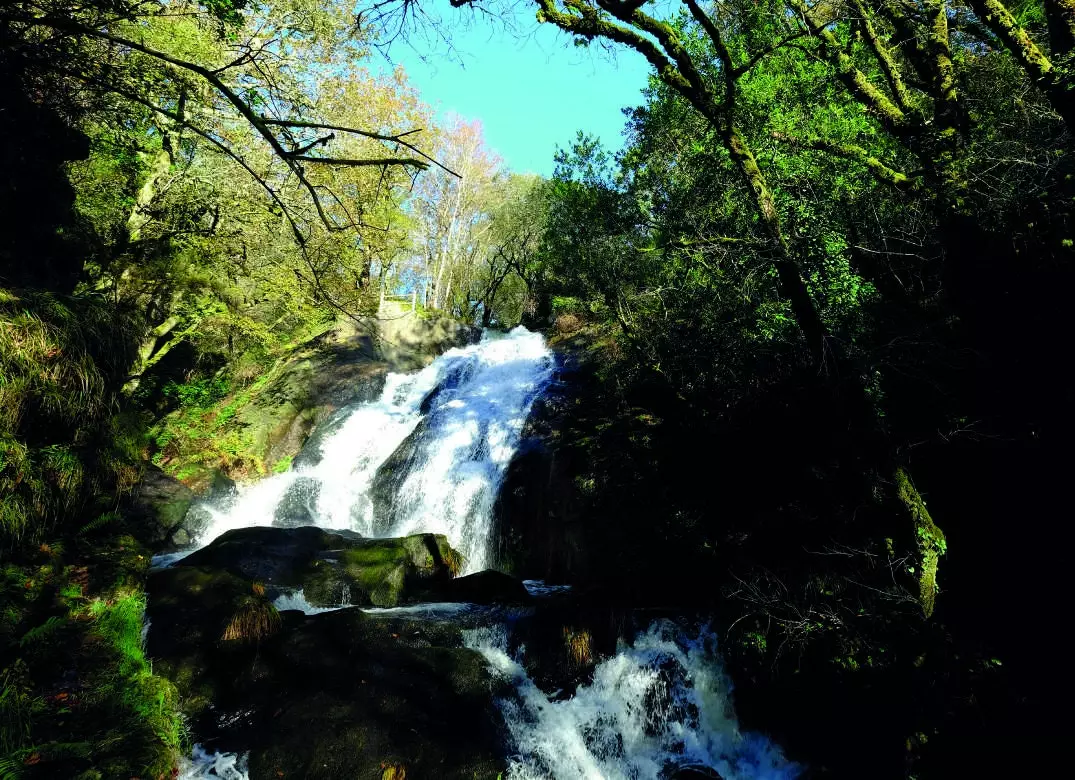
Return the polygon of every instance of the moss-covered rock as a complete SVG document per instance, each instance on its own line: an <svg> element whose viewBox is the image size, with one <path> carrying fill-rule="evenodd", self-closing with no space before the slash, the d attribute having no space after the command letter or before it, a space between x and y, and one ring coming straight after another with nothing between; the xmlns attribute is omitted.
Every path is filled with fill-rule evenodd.
<svg viewBox="0 0 1075 780"><path fill-rule="evenodd" d="M184 712L190 717L197 717L218 699L226 667L233 656L223 645L223 637L229 623L241 609L245 599L253 594L252 583L225 571L196 567L177 567L151 573L147 587L149 598L147 613L152 629L148 635L148 654L154 659L155 670L173 682L181 693Z"/></svg>
<svg viewBox="0 0 1075 780"><path fill-rule="evenodd" d="M351 540L343 549L313 561L301 583L308 602L317 606L330 606L344 604L390 607L420 601L432 585L448 581L457 570L459 557L442 535L423 534L395 539Z"/></svg>
<svg viewBox="0 0 1075 780"><path fill-rule="evenodd" d="M189 533L183 524L195 496L194 492L184 484L166 474L160 469L150 465L146 468L142 481L132 494L127 513L130 518L141 524L145 531L145 538L157 547L166 547L190 543Z"/></svg>
<svg viewBox="0 0 1075 780"><path fill-rule="evenodd" d="M449 624L373 617L351 608L307 617L297 612L281 612L272 631L244 643L228 639L227 629L258 594L249 582L229 573L198 567L178 567L153 574L149 614L152 621L149 646L157 670L173 681L181 692L195 742L211 741L223 749L250 751L250 778L308 777L313 778L380 778L385 762L404 767L413 777L494 778L504 769L498 748L503 726L493 698L499 692L480 654L463 647L461 632Z"/></svg>
<svg viewBox="0 0 1075 780"><path fill-rule="evenodd" d="M181 561L177 567L205 567L280 588L302 588L308 601L317 606L351 605L388 607L417 602L430 587L447 581L459 571L462 561L443 535L423 534L391 539L365 539L346 531L331 532L317 527L307 526L294 528L259 527L231 530Z"/></svg>
<svg viewBox="0 0 1075 780"><path fill-rule="evenodd" d="M460 632L445 625L370 617L354 609L312 616L263 651L280 690L274 695L267 732L251 747L250 774L252 779L287 777L326 778L348 777L380 780L386 764L404 768L410 777L495 778L504 768L497 750L502 723L493 702L494 684L480 655L461 646Z"/></svg>

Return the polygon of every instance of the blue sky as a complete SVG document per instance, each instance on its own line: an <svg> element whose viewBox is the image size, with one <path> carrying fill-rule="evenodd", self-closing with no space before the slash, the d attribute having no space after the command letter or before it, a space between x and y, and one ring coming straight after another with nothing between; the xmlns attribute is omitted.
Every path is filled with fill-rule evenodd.
<svg viewBox="0 0 1075 780"><path fill-rule="evenodd" d="M579 129L600 137L607 147L616 151L622 146L623 107L638 105L651 68L637 52L621 49L613 55L594 47L580 48L573 46L570 38L549 25L539 25L533 17L534 5L523 2L516 17L514 31L496 30L491 22L482 19L468 20L465 9L444 14L454 52L443 42L413 39L410 46L394 45L391 57L404 68L423 100L443 112L455 112L469 120L481 120L487 142L513 171L552 174L554 148L570 144Z"/></svg>

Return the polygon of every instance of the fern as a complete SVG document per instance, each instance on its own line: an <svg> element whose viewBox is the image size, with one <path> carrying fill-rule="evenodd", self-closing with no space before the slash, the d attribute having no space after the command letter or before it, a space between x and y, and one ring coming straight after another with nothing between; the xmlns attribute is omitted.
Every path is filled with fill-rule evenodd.
<svg viewBox="0 0 1075 780"><path fill-rule="evenodd" d="M81 527L78 532L78 536L85 536L106 526L119 521L122 516L117 512L107 512L92 520Z"/></svg>
<svg viewBox="0 0 1075 780"><path fill-rule="evenodd" d="M0 780L21 780L25 775L25 766L23 760L16 754L0 757Z"/></svg>
<svg viewBox="0 0 1075 780"><path fill-rule="evenodd" d="M20 640L20 647L26 647L42 643L55 635L66 622L66 618L59 616L52 616L42 624L27 631Z"/></svg>

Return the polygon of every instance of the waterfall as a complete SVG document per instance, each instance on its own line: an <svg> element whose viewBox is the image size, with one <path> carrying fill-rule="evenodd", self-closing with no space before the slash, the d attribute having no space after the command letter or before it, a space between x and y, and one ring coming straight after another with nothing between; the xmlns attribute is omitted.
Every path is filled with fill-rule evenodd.
<svg viewBox="0 0 1075 780"><path fill-rule="evenodd" d="M515 453L533 401L551 379L554 361L542 337L519 327L505 336L486 335L480 343L446 352L425 369L409 375L389 374L381 397L337 414L314 438L294 469L242 488L226 502L205 506L210 521L197 544L205 545L227 530L255 525L312 524L331 529L349 529L367 536L395 536L421 532L443 533L465 558L467 573L489 567L493 505L509 461ZM498 702L510 735L508 780L629 780L668 777L673 770L717 771L724 780L792 778L799 772L768 739L740 732L731 704L730 689L716 656L715 635L707 626L687 628L668 620L656 621L599 664L569 699L559 699L540 689L526 671L524 646L509 652L509 626L519 615L471 605L426 604L367 612L484 626L464 630L467 645L483 655L493 673L507 680L513 693ZM184 780L222 779L247 780L246 754L213 753L199 746L180 772ZM564 597L570 588L530 580L525 585L538 602ZM300 591L277 596L278 607L314 614L325 610L308 605Z"/></svg>
<svg viewBox="0 0 1075 780"><path fill-rule="evenodd" d="M797 776L799 767L786 761L779 749L763 737L740 732L730 701L730 684L722 673L715 646L715 636L708 626L695 626L692 631L666 619L658 620L594 669L592 683L580 685L571 699L552 700L531 680L522 664L507 652L507 634L503 628L484 628L467 631L467 645L481 652L493 669L511 681L515 693L499 702L515 747L507 776L512 780L540 780L551 778L590 780L642 780L667 776L670 767L716 770L724 780L788 780Z"/></svg>
<svg viewBox="0 0 1075 780"><path fill-rule="evenodd" d="M519 327L506 335L486 333L480 343L447 351L424 369L412 374L389 374L381 397L335 417L335 430L317 440L315 453L304 453L302 466L243 487L230 499L203 507L211 519L197 542L201 547L230 529L286 523L297 508L303 523L330 529L349 529L366 536L398 536L418 532L443 533L464 557L467 573L489 568L492 506L505 470L516 448L532 403L553 373L553 358L541 335ZM400 466L389 474L384 470L391 465Z"/></svg>

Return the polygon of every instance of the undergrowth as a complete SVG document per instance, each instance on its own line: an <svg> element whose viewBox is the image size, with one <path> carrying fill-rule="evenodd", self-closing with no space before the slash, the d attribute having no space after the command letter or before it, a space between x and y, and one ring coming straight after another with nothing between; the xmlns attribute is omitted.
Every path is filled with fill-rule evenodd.
<svg viewBox="0 0 1075 780"><path fill-rule="evenodd" d="M170 410L150 432L150 445L153 463L181 481L196 482L223 464L229 472L262 476L276 470L286 470L290 462L264 463L255 455L251 432L242 422L242 414L282 373L290 357L309 342L330 329L333 321L318 321L304 327L273 345L245 354L209 377L193 372L182 381L169 380L160 390Z"/></svg>
<svg viewBox="0 0 1075 780"><path fill-rule="evenodd" d="M179 713L177 692L170 682L155 675L143 649L143 619L146 599L139 586L148 558L129 536L114 535L80 548L75 558L91 550L105 559L125 563L112 571L116 582L89 595L94 586L86 566L67 564L62 545L45 545L19 562L5 565L0 575L0 639L4 640L0 654L0 778L170 778L185 747L186 729Z"/></svg>

